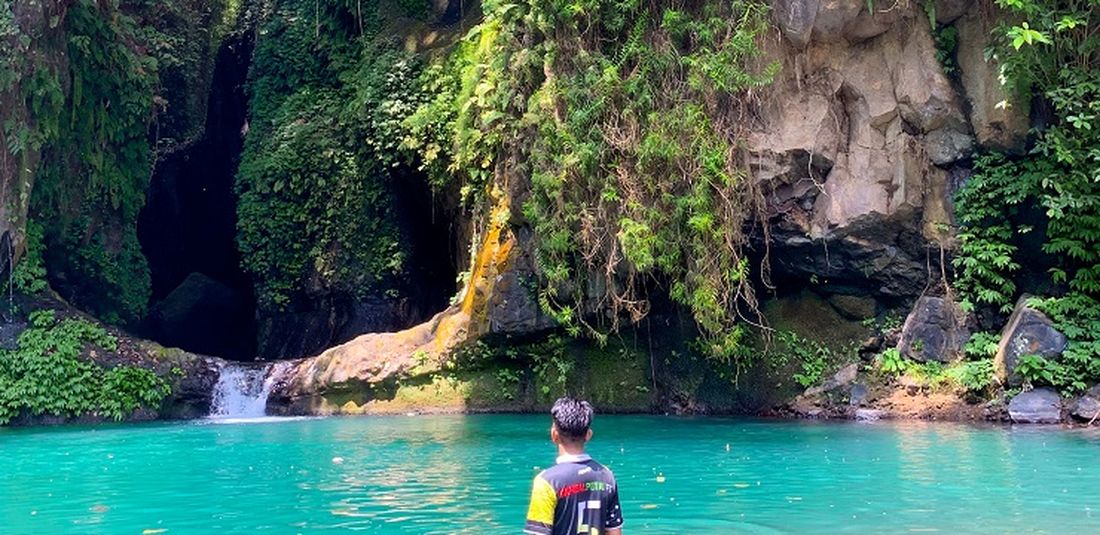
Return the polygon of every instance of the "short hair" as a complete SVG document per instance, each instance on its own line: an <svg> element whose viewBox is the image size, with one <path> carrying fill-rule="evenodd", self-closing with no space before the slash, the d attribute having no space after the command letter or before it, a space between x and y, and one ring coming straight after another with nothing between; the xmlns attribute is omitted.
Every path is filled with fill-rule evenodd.
<svg viewBox="0 0 1100 535"><path fill-rule="evenodd" d="M572 440L584 440L590 427L594 412L592 407L588 402L570 397L562 397L555 402L550 411L553 422L559 433Z"/></svg>

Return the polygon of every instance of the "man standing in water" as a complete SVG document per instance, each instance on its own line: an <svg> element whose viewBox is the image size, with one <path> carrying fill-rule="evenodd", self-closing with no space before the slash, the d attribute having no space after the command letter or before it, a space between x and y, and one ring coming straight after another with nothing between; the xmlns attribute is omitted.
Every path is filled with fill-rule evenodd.
<svg viewBox="0 0 1100 535"><path fill-rule="evenodd" d="M550 434L551 441L557 446L558 454L556 465L542 472L535 478L524 533L534 535L621 535L623 522L616 481L610 470L595 461L585 453L585 444L592 438L591 423L594 411L588 402L566 397L557 400L551 409L552 423Z"/></svg>

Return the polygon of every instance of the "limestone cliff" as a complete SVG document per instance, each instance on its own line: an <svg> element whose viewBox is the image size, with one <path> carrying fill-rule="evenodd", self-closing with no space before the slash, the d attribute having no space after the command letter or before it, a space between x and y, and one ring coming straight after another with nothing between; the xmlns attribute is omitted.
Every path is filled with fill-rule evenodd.
<svg viewBox="0 0 1100 535"><path fill-rule="evenodd" d="M953 246L952 193L967 175L969 158L978 147L1012 149L1021 147L1028 127L1027 105L1016 103L996 79L997 68L981 56L995 15L985 3L938 2L934 24L928 20L928 11L917 4L885 6L870 11L863 1L780 0L771 6L778 31L766 38L766 59L781 64L780 76L765 90L751 95L755 102L748 143L752 174L766 195L770 233L756 245L770 258L773 277L815 287L816 291L907 304L938 279ZM551 325L521 281L537 278L529 229L516 207L527 193L520 180L502 189L494 210L484 220L496 222L477 245L477 261L460 303L425 324L397 334L369 334L283 369L276 395L296 412L341 412L345 408L323 401L326 393L361 389L364 393L345 409L354 412L370 399L369 386L398 375L434 369L452 348L488 333L532 333ZM958 50L938 50L932 32L954 24L959 34ZM946 75L942 60L958 64L954 78ZM508 176L508 168L497 168L498 177Z"/></svg>
<svg viewBox="0 0 1100 535"><path fill-rule="evenodd" d="M753 228L752 250L761 288L780 280L792 292L810 288L823 295L860 296L860 314L876 314L876 303L907 304L942 276L953 245L954 221L950 196L967 177L970 158L977 149L1020 150L1027 136L1029 110L1000 85L997 65L984 58L989 32L1000 15L985 1L939 0L931 7L917 4L874 5L858 0L773 0L770 30L760 37L763 55L758 62L779 65L774 81L746 95L743 145L750 174L763 196L765 228ZM401 144L375 135L395 121L376 109L342 108L352 96L388 112L407 103L377 92L403 92L410 81L395 74L379 87L354 87L355 79L375 75L373 63L343 65L351 54L319 60L308 74L310 92L287 86L279 42L257 30L255 45L267 51L268 86L249 78L249 99L269 89L295 106L277 114L251 100L253 120L263 111L277 118L253 125L236 109L222 136L203 140L201 123L219 41L207 41L181 65L166 69L161 81L178 93L168 110L188 110L187 114L159 112L176 136L178 158L157 161L164 181L153 180L152 198L170 209L178 197L167 188L203 168L185 164L225 138L252 147L252 156L307 157L276 176L264 161L249 184L237 176L237 194L253 195L248 213L255 236L219 236L221 245L254 254L250 276L234 271L246 285L276 272L304 285L302 310L260 311L259 323L261 353L273 357L316 352L320 354L279 364L271 402L289 413L360 412L377 385L411 374L427 374L444 366L454 349L488 336L531 335L553 327L532 290L543 276L536 258L538 237L521 209L532 188L514 155L485 165L489 192L467 221L463 215L441 240L416 245L452 262L456 251L471 250L468 279L452 304L421 324L394 333L362 332L409 324L388 316L414 317L390 299L364 320L362 310L373 305L353 289L379 261L368 253L360 264L326 264L375 237L347 231L352 228L383 228L364 224L361 211L343 213L322 225L316 224L333 197L322 187L334 177L320 172L313 182L287 186L321 161L356 185L369 176L389 189L423 170L391 157ZM57 77L59 87L27 91L36 73L66 71L63 16L70 1L14 2L11 14L0 11L0 35L11 70L0 78L0 122L13 122L35 132L39 95L67 98L66 76ZM459 35L476 22L477 10L461 2L437 2L426 21L403 16L367 18L381 36L400 37L398 51L422 59L460 45ZM0 132L0 231L19 254L40 147L19 144L20 132L6 128ZM345 197L381 214L394 214L394 251L411 251L407 216L387 189L386 195ZM301 49L312 52L323 31L260 2L285 19L272 26L301 41ZM176 21L177 30L216 26L237 15L218 3L193 21ZM369 294L372 299L428 285L449 288L436 271ZM311 257L313 244L302 244L299 228L333 240ZM355 32L340 36L339 52L363 39L364 25L361 12ZM292 145L306 128L317 128L324 144ZM341 138L349 124L370 124L369 136ZM199 267L166 276L163 295ZM330 305L336 294L355 296L349 312ZM239 154L233 153L218 172L231 181ZM196 254L193 249L165 252L165 265ZM440 194L453 214L462 210L454 190ZM936 42L945 27L957 32L957 47ZM346 6L331 7L337 22L346 24ZM334 108L354 120L327 121ZM293 262L267 261L292 250ZM234 54L251 55L252 40ZM231 78L245 84L241 65ZM295 203L312 192L314 204ZM264 226L284 216L288 224ZM226 199L236 199L225 180ZM286 212L266 211L278 203ZM240 243L261 243L247 251Z"/></svg>

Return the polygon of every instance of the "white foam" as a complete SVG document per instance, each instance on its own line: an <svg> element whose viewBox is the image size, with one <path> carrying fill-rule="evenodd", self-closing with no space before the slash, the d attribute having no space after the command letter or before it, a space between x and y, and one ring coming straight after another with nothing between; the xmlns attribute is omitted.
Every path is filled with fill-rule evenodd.
<svg viewBox="0 0 1100 535"><path fill-rule="evenodd" d="M227 364L220 371L218 380L214 388L210 417L223 420L231 419L235 420L264 418L266 414L266 406L273 382L269 377L270 366L250 367L234 364Z"/></svg>

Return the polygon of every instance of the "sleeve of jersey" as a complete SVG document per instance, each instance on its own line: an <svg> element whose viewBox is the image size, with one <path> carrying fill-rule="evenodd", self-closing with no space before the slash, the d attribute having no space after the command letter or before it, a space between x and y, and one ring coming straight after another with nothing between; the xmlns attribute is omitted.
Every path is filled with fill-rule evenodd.
<svg viewBox="0 0 1100 535"><path fill-rule="evenodd" d="M534 480L530 504L527 515L524 533L534 535L551 535L554 519L557 496L551 484L541 476L537 476Z"/></svg>
<svg viewBox="0 0 1100 535"><path fill-rule="evenodd" d="M604 527L608 529L620 528L624 522L618 494L618 488L617 483L608 497L605 509Z"/></svg>

